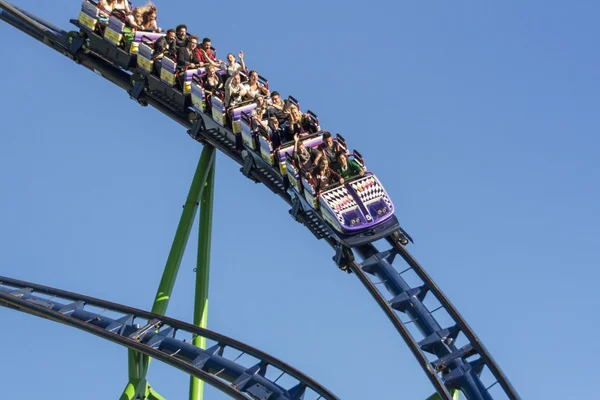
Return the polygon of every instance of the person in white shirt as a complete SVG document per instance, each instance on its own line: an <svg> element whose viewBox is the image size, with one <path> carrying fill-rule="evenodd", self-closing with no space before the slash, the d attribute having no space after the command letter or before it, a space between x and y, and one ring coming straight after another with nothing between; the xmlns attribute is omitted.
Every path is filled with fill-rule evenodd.
<svg viewBox="0 0 600 400"><path fill-rule="evenodd" d="M225 88L225 103L226 107L234 107L243 101L243 98L246 93L246 89L241 83L241 78L239 72L234 72L232 76L226 81Z"/></svg>
<svg viewBox="0 0 600 400"><path fill-rule="evenodd" d="M234 72L245 72L246 68L244 61L244 54L242 50L238 54L240 60L239 64L236 60L234 54L230 53L227 56L227 60L228 64L223 63L220 68L225 71L226 75L225 79L229 79L232 76Z"/></svg>

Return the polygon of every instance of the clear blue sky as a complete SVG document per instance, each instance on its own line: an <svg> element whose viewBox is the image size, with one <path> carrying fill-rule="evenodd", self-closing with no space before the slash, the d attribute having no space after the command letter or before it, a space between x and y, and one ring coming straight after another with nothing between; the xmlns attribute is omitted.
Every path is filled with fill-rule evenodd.
<svg viewBox="0 0 600 400"><path fill-rule="evenodd" d="M599 4L595 1L412 2L369 2L357 7L345 2L186 2L158 2L160 25L167 28L185 21L191 32L211 37L220 56L243 49L249 66L268 78L272 88L294 96L320 116L323 128L342 133L365 156L369 169L376 172L393 198L400 221L417 242L409 248L471 324L524 399L581 399L592 395L600 346L594 336L600 326L599 264L600 212L599 200L600 60L597 50ZM0 233L0 273L149 310L201 148L180 127L156 111L137 106L124 92L1 22L2 49L0 111ZM424 399L433 390L398 334L355 277L339 272L331 261L332 251L289 217L284 202L242 176L232 161L218 156L209 322L212 328L269 352L318 379L343 399ZM26 399L40 396L53 399L116 399L126 383L126 350L77 331L8 310L0 310L2 354L0 381L3 399ZM191 321L195 247L189 246L168 315ZM19 0L17 4L63 27L76 16L81 2ZM170 399L186 398L188 377L155 361L149 376L154 388ZM209 388L207 399L224 398Z"/></svg>

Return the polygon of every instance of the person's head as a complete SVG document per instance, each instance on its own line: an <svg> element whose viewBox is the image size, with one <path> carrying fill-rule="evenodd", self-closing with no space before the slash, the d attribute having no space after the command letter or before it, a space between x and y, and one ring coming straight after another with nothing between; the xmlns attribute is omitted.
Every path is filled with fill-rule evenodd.
<svg viewBox="0 0 600 400"><path fill-rule="evenodd" d="M154 22L156 19L156 12L154 11L149 11L144 14L144 23L146 24Z"/></svg>
<svg viewBox="0 0 600 400"><path fill-rule="evenodd" d="M274 90L271 94L271 98L273 103L278 104L280 103L281 99L279 92L275 91Z"/></svg>
<svg viewBox="0 0 600 400"><path fill-rule="evenodd" d="M167 31L166 38L167 42L171 43L175 40L176 36L176 32L174 29L170 29Z"/></svg>
<svg viewBox="0 0 600 400"><path fill-rule="evenodd" d="M333 138L330 132L325 132L323 135L323 142L329 147L333 146Z"/></svg>
<svg viewBox="0 0 600 400"><path fill-rule="evenodd" d="M212 65L211 65L207 67L206 71L208 76L213 77L216 75L216 70L214 66Z"/></svg>
<svg viewBox="0 0 600 400"><path fill-rule="evenodd" d="M227 59L230 65L234 65L234 64L236 61L235 55L231 53L230 52L227 56Z"/></svg>
<svg viewBox="0 0 600 400"><path fill-rule="evenodd" d="M344 152L340 152L339 154L338 152L337 158L338 162L343 169L347 168L347 157L345 153Z"/></svg>
<svg viewBox="0 0 600 400"><path fill-rule="evenodd" d="M298 121L300 119L301 115L297 106L293 104L289 106L289 109L290 115L294 121Z"/></svg>
<svg viewBox="0 0 600 400"><path fill-rule="evenodd" d="M205 38L202 40L202 44L201 47L203 50L208 52L210 50L211 46L211 39L209 38Z"/></svg>
<svg viewBox="0 0 600 400"><path fill-rule="evenodd" d="M279 129L279 123L276 117L270 117L268 123L271 128L275 130Z"/></svg>
<svg viewBox="0 0 600 400"><path fill-rule="evenodd" d="M322 157L320 160L320 168L321 172L325 172L328 171L329 167L329 162L327 158L328 157Z"/></svg>
<svg viewBox="0 0 600 400"><path fill-rule="evenodd" d="M180 39L184 39L186 37L187 31L187 27L185 24L181 24L176 27L176 34Z"/></svg>
<svg viewBox="0 0 600 400"><path fill-rule="evenodd" d="M256 70L251 70L249 74L249 80L250 84L253 84L257 82L258 80L258 74Z"/></svg>
<svg viewBox="0 0 600 400"><path fill-rule="evenodd" d="M241 78L240 73L236 71L232 75L232 84L237 86L241 84Z"/></svg>
<svg viewBox="0 0 600 400"><path fill-rule="evenodd" d="M188 48L193 51L196 48L198 44L198 38L197 36L191 35L188 39Z"/></svg>
<svg viewBox="0 0 600 400"><path fill-rule="evenodd" d="M259 108L263 106L264 102L264 96L263 96L259 94L255 96L255 102Z"/></svg>
<svg viewBox="0 0 600 400"><path fill-rule="evenodd" d="M143 14L143 22L144 24L148 24L153 22L156 20L157 10L153 3L149 3L146 7L146 8Z"/></svg>
<svg viewBox="0 0 600 400"><path fill-rule="evenodd" d="M144 11L142 8L138 7L139 8L135 8L132 13L135 21L136 21L137 24L142 24Z"/></svg>

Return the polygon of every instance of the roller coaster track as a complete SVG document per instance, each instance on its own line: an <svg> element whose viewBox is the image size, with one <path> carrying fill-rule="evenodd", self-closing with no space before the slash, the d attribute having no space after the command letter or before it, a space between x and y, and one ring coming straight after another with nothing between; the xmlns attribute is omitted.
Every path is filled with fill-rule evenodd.
<svg viewBox="0 0 600 400"><path fill-rule="evenodd" d="M302 400L308 395L312 399L340 400L318 383L292 367L261 351L225 336L178 320L95 298L18 280L0 276L0 305L38 316L73 327L153 357L204 381L236 399ZM205 350L191 344L194 336L204 337L216 344ZM286 389L276 383L286 375L298 381L296 385ZM251 366L245 366L238 362L243 357L254 360ZM225 349L235 350L237 357L230 359L225 356ZM279 376L274 381L267 377L267 371L271 375ZM107 311L118 315L112 317L103 314ZM140 326L134 321L145 321ZM95 312L92 307L103 311Z"/></svg>
<svg viewBox="0 0 600 400"><path fill-rule="evenodd" d="M211 144L242 166L241 170L247 177L266 186L294 208L293 217L308 228L317 238L325 240L336 252L334 260L339 266L348 266L368 290L401 335L434 387L440 399L451 400L453 390L461 391L468 400L521 399L491 355L456 309L424 270L403 246L389 237L390 248L382 253L372 244L356 247L351 250L339 245L331 235L329 230L312 215L310 210L297 212L295 200L268 168L250 167L226 138L226 129L216 124L210 117L203 115L196 121L189 121L186 115L164 103L150 93L143 93L138 100L143 106L150 105L188 129L188 133L197 141ZM122 88L131 94L134 86L131 82L131 72L117 68L97 55L76 50L66 41L66 32L51 25L0 0L1 19ZM445 317L453 322L447 326L441 325L433 314L445 312ZM406 264L402 270L396 269L393 265L399 256ZM431 300L437 302L436 310L431 310L424 303ZM409 274L420 283L411 285L404 277Z"/></svg>

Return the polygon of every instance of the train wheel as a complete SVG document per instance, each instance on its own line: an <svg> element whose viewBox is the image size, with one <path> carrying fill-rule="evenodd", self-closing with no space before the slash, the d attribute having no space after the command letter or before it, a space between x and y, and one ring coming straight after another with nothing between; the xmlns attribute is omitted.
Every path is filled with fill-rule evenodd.
<svg viewBox="0 0 600 400"><path fill-rule="evenodd" d="M408 244L408 240L405 235L400 233L401 232L395 231L391 236L392 241L395 243L399 243L404 246L405 246Z"/></svg>

